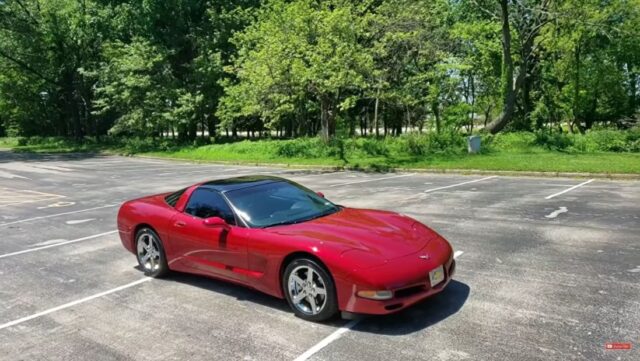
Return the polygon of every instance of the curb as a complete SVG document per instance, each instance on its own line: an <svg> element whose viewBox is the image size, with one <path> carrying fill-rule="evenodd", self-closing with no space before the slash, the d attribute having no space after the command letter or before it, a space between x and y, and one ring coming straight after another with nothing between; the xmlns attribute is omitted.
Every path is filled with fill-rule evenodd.
<svg viewBox="0 0 640 361"><path fill-rule="evenodd" d="M245 162L239 161L203 160L196 160L177 158L140 155L127 155L131 157L160 160L165 160L185 162L199 164L215 164L280 167L296 169L303 169L323 171L344 171L348 170L365 172L369 173L410 172L414 173L435 174L472 175L496 175L501 176L524 177L563 178L587 178L617 180L627 180L631 181L640 180L640 174L606 173L555 172L535 171L515 171L493 170L461 169L407 168L399 167L391 168L387 171L379 171L372 169L363 169L341 166L327 166L296 164L278 163Z"/></svg>

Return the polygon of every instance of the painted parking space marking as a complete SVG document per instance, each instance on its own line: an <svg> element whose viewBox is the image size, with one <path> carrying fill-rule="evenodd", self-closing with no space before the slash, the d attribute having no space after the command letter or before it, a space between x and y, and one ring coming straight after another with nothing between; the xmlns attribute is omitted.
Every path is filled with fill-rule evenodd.
<svg viewBox="0 0 640 361"><path fill-rule="evenodd" d="M109 290L108 290L77 300L42 311L25 317L1 324L0 325L0 330L4 329L29 321L49 314L75 306L95 299L133 287L153 279L149 277L144 278Z"/></svg>
<svg viewBox="0 0 640 361"><path fill-rule="evenodd" d="M455 251L454 254L453 258L456 259L463 255L464 253L464 251L458 250L459 251Z"/></svg>
<svg viewBox="0 0 640 361"><path fill-rule="evenodd" d="M95 218L91 218L89 219L71 220L64 222L68 225L73 225L85 223L90 222L95 220Z"/></svg>
<svg viewBox="0 0 640 361"><path fill-rule="evenodd" d="M315 354L327 346L331 343L339 339L342 335L350 330L358 324L362 320L360 319L356 320L353 320L344 325L316 344L295 359L294 361L304 361L308 359Z"/></svg>
<svg viewBox="0 0 640 361"><path fill-rule="evenodd" d="M19 179L23 179L30 180L32 179L28 177L15 174L0 170L0 176L1 178L12 179L16 178Z"/></svg>
<svg viewBox="0 0 640 361"><path fill-rule="evenodd" d="M547 215L545 215L546 218L551 219L557 218L558 215L568 212L568 209L565 207L560 207L560 208L554 211Z"/></svg>
<svg viewBox="0 0 640 361"><path fill-rule="evenodd" d="M66 207L70 206L75 205L75 202L69 201L60 201L62 202L58 202L50 204L46 206L37 207L39 208L37 209L56 208Z"/></svg>
<svg viewBox="0 0 640 361"><path fill-rule="evenodd" d="M246 169L234 168L230 168L221 170L217 169L213 168L215 169L202 169L190 171L190 170L183 171L179 170L175 170L175 169L171 172L162 173L158 174L158 176L162 176L180 174L194 174L203 173L214 172L218 173L219 172L223 172L242 171Z"/></svg>
<svg viewBox="0 0 640 361"><path fill-rule="evenodd" d="M594 181L596 179L590 179L586 181L577 185L575 185L569 188L557 193L548 196L544 198L546 199L551 199L555 197L566 193L583 186L590 183Z"/></svg>
<svg viewBox="0 0 640 361"><path fill-rule="evenodd" d="M3 254L0 255L0 259L6 258L39 251L51 248L80 242L97 238L104 236L113 234L119 232L116 230L112 230L114 231L105 232L97 234L76 239L47 245L28 249L9 253Z"/></svg>
<svg viewBox="0 0 640 361"><path fill-rule="evenodd" d="M55 194L35 191L31 190L27 190L6 188L0 188L0 207L6 207L14 205L52 200L63 198L66 196Z"/></svg>
<svg viewBox="0 0 640 361"><path fill-rule="evenodd" d="M21 223L34 221L44 219L52 218L67 215L85 212L101 209L115 207L119 204L111 204L107 205L73 211L65 212L54 214L43 216L34 217L20 220L10 222L0 223L0 227L5 226Z"/></svg>
<svg viewBox="0 0 640 361"><path fill-rule="evenodd" d="M343 183L335 184L327 186L328 188L342 186L362 183L379 181L399 178L413 176L414 174L415 173L411 173L409 174L405 174L387 177L377 178L373 179L369 179L357 181Z"/></svg>
<svg viewBox="0 0 640 361"><path fill-rule="evenodd" d="M448 189L464 185L469 184L480 182L496 178L499 176L490 176L484 178L473 180L455 184L429 189L422 192L425 193L429 193L441 190Z"/></svg>

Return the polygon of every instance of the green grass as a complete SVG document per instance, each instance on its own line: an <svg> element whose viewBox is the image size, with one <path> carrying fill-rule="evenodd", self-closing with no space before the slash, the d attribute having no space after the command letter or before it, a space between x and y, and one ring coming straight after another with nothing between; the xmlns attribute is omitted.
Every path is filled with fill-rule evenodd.
<svg viewBox="0 0 640 361"><path fill-rule="evenodd" d="M23 152L105 152L123 154L135 154L200 161L211 161L254 164L280 164L318 166L373 170L390 170L395 168L483 170L547 172L611 173L640 174L640 154L638 150L640 135L639 131L615 132L608 130L591 132L586 135L553 136L530 133L508 133L483 139L483 154L467 155L463 137L450 134L408 135L400 137L379 139L363 138L336 140L327 145L317 138L303 138L291 140L273 140L243 141L197 146L178 145L168 140L105 138L99 143L89 139L79 142L61 138L0 138L0 146ZM603 151L612 149L617 151Z"/></svg>
<svg viewBox="0 0 640 361"><path fill-rule="evenodd" d="M543 151L532 153L521 153L513 152L460 156L443 155L423 158L409 157L388 158L382 157L364 157L349 158L345 161L333 158L284 158L262 153L252 154L240 154L227 152L223 150L204 150L196 148L172 152L152 152L143 154L152 156L202 161L215 161L256 164L260 163L327 166L373 170L390 170L396 168L435 169L441 170L448 169L475 170L555 172L604 173L615 173L640 174L640 154L630 153L609 153L567 154L554 151Z"/></svg>
<svg viewBox="0 0 640 361"><path fill-rule="evenodd" d="M0 148L13 148L17 146L18 144L18 138L12 137L0 137Z"/></svg>

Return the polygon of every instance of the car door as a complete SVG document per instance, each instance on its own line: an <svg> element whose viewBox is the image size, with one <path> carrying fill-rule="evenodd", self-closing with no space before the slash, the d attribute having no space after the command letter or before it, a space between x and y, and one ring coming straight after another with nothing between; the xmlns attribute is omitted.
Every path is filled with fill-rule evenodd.
<svg viewBox="0 0 640 361"><path fill-rule="evenodd" d="M244 235L245 229L237 226L235 216L224 198L217 191L206 188L197 188L192 192L183 212L177 212L173 217L170 223L172 244L179 250L182 263L196 272L245 282L246 278L245 272L247 268L247 241ZM220 217L227 222L228 227L212 227L204 225L204 220L210 217Z"/></svg>

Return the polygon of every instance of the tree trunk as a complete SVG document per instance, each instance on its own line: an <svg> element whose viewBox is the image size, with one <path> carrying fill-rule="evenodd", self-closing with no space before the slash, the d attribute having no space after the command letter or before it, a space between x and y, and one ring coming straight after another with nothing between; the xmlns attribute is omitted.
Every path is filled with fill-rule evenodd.
<svg viewBox="0 0 640 361"><path fill-rule="evenodd" d="M434 114L435 119L436 133L438 133L439 134L441 130L441 126L440 115L439 106L437 102L433 102L432 105L432 111Z"/></svg>
<svg viewBox="0 0 640 361"><path fill-rule="evenodd" d="M216 135L216 117L214 116L209 115L207 121L207 128L209 133L209 137L215 137Z"/></svg>
<svg viewBox="0 0 640 361"><path fill-rule="evenodd" d="M377 137L379 137L379 126L378 121L379 101L379 96L377 95L375 100L374 113L374 117L373 126L375 129L376 138Z"/></svg>
<svg viewBox="0 0 640 361"><path fill-rule="evenodd" d="M491 112L493 108L493 105L491 104L489 104L486 109L484 115L485 115L484 120L484 126L486 130L488 120L491 115Z"/></svg>
<svg viewBox="0 0 640 361"><path fill-rule="evenodd" d="M524 74L519 74L518 79L514 80L514 66L511 51L511 36L509 18L508 0L500 0L501 15L502 23L502 37L503 59L503 67L502 74L504 107L500 115L486 127L489 132L493 134L497 133L503 129L512 119L515 111L516 101L516 97Z"/></svg>
<svg viewBox="0 0 640 361"><path fill-rule="evenodd" d="M469 135L472 135L474 129L475 111L475 84L474 77L473 73L471 74L470 75L470 80L471 102L471 111L470 120Z"/></svg>
<svg viewBox="0 0 640 361"><path fill-rule="evenodd" d="M573 134L574 126L578 125L578 129L582 132L579 120L579 98L581 83L581 47L579 42L575 50L575 69L574 88L573 111L573 121L570 127Z"/></svg>
<svg viewBox="0 0 640 361"><path fill-rule="evenodd" d="M323 141L328 142L330 138L329 129L329 101L327 98L323 97L321 100L321 137Z"/></svg>
<svg viewBox="0 0 640 361"><path fill-rule="evenodd" d="M635 113L637 106L637 98L638 78L638 74L633 71L629 71L629 85L630 89L629 106L628 115L631 116Z"/></svg>

